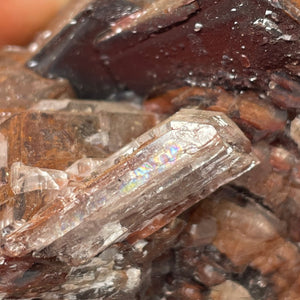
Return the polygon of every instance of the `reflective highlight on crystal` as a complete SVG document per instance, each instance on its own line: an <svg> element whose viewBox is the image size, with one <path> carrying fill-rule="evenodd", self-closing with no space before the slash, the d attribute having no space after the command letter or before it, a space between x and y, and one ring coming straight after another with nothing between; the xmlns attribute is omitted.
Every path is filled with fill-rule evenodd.
<svg viewBox="0 0 300 300"><path fill-rule="evenodd" d="M163 145L162 150L153 157L148 161L144 163L133 171L130 172L129 175L131 179L127 182L121 185L121 191L124 193L128 193L134 190L140 186L146 183L149 179L157 174L162 172L171 167L177 160L181 158L183 154L183 150L180 144L176 144L175 141L170 143L167 145Z"/></svg>
<svg viewBox="0 0 300 300"><path fill-rule="evenodd" d="M24 193L37 190L58 190L67 185L69 178L67 173L63 171L50 169L43 169L35 167L26 166L20 162L16 162L11 165L10 180L10 184L12 191L16 194Z"/></svg>
<svg viewBox="0 0 300 300"><path fill-rule="evenodd" d="M10 256L21 255L47 247L41 254L48 256L58 255L61 260L70 260L75 264L85 261L106 248L112 243L125 238L132 232L143 229L149 222L163 211L167 214L176 211L174 217L193 203L187 196L198 191L204 197L223 184L235 178L255 166L258 160L250 153L249 142L233 122L224 115L219 113L201 111L196 109L187 109L181 111L144 134L128 145L103 161L90 177L79 182L74 182L62 189L57 195L48 194L48 204L37 213L23 226L5 237L2 252ZM104 229L107 224L115 224L118 228L118 234L111 235Z"/></svg>

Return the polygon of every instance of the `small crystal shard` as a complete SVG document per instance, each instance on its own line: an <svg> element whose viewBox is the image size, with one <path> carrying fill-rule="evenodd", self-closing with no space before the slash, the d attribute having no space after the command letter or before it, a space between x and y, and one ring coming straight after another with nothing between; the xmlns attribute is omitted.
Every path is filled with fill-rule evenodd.
<svg viewBox="0 0 300 300"><path fill-rule="evenodd" d="M71 260L75 263L85 261L106 248L114 242L125 238L132 232L143 229L153 219L160 214L167 214L179 207L194 204L193 198L186 197L196 192L203 198L221 185L228 182L254 167L257 163L255 156L251 154L250 143L232 121L221 113L207 112L194 109L187 109L181 111L141 136L131 143L105 160L92 177L85 179L81 182L67 187L20 229L6 236L3 246L3 253L9 256L18 256L47 247L43 255L53 256L57 255L62 259Z"/></svg>
<svg viewBox="0 0 300 300"><path fill-rule="evenodd" d="M12 164L10 175L10 183L12 191L16 194L25 193L30 191L39 190L58 190L67 185L69 180L68 175L66 172L60 170L46 169L42 169L40 168L27 166L19 162L17 162Z"/></svg>
<svg viewBox="0 0 300 300"><path fill-rule="evenodd" d="M82 179L89 176L102 164L103 160L104 159L90 158L82 158L73 163L72 165L65 170L65 172L71 176L75 177L77 179Z"/></svg>

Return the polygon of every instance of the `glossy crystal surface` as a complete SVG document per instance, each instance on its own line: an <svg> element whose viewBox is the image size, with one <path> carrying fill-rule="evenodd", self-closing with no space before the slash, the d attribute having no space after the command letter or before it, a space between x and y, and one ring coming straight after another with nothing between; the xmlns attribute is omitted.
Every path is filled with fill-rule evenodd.
<svg viewBox="0 0 300 300"><path fill-rule="evenodd" d="M108 0L95 0L76 16L73 23L69 24L29 62L43 76L61 76L69 79L79 96L83 98L101 98L114 97L129 90L143 96L165 92L173 88L179 88L185 85L198 86L222 85L227 88L241 90L251 89L268 92L274 100L284 106L298 107L297 97L287 95L290 89L295 90L295 95L299 95L299 83L298 85L300 34L299 29L300 13L298 0L255 0L243 1L239 0L207 1L183 0L184 1L162 0L149 1L145 0L120 0L112 2ZM286 78L291 77L291 85L287 88ZM269 87L270 79L275 83ZM56 59L51 59L55 52Z"/></svg>
<svg viewBox="0 0 300 300"><path fill-rule="evenodd" d="M184 206L186 197L200 190L203 198L220 186L254 167L257 163L256 159L250 152L249 142L232 122L222 114L202 111L194 109L188 109L181 111L137 139L105 160L92 177L66 187L57 194L54 199L21 228L5 237L3 254L15 256L22 255L48 247L45 251L46 255L57 255L63 260L70 260L76 263L85 261L106 248L112 243L125 238L134 231L141 230L153 219L159 216L162 211L166 213L173 210L177 206ZM168 179L172 173L172 180Z"/></svg>
<svg viewBox="0 0 300 300"><path fill-rule="evenodd" d="M0 299L23 299L186 300L251 300L300 300L300 195L299 80L300 0L199 1L141 0L73 0L66 11L27 49L10 47L0 52L0 241ZM52 78L53 74L69 78L79 97L98 97L109 102L69 100L75 96L67 80L43 78L23 67L26 60L27 65ZM160 121L184 108L195 107L157 126L146 135L141 134L156 125L156 117L150 111L162 114ZM247 161L255 156L261 163L247 169ZM143 102L143 108L124 102L139 103L143 100L133 93L150 97ZM114 99L123 102L110 103ZM244 138L238 126L249 140Z"/></svg>
<svg viewBox="0 0 300 300"><path fill-rule="evenodd" d="M0 125L0 143L1 147L0 162L1 174L0 183L0 202L13 195L8 185L12 165L17 162L30 167L64 170L77 160L84 158L103 158L115 151L157 123L157 116L151 113L143 111L136 105L90 101L84 102L66 99L67 100L43 100L32 106L29 110L11 114L9 118ZM11 180L15 181L15 176L11 175Z"/></svg>

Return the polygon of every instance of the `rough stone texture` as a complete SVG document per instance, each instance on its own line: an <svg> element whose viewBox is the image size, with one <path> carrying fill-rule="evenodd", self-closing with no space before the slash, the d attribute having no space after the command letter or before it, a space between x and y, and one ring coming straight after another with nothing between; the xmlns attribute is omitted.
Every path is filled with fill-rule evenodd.
<svg viewBox="0 0 300 300"><path fill-rule="evenodd" d="M201 220L201 216L214 218L217 223L218 231L213 240L212 243L218 250L226 255L233 263L237 267L244 268L242 267L250 266L260 271L262 275L269 277L270 283L274 285L274 290L278 296L278 299L297 299L299 291L299 279L300 255L297 247L286 239L286 233L280 221L271 213L255 204L249 203L245 204L234 201L242 201L235 197L220 193L213 201L204 201L199 207L199 221Z"/></svg>
<svg viewBox="0 0 300 300"><path fill-rule="evenodd" d="M210 88L192 87L183 87L179 89L171 90L166 93L151 99L145 101L144 106L147 110L164 114L172 113L182 107L191 106L196 106L203 109L223 112L236 122L238 125L252 141L256 141L273 136L284 132L288 116L287 112L278 108L271 104L269 99L264 95L260 95L251 91L247 91L240 93L226 91L219 87Z"/></svg>

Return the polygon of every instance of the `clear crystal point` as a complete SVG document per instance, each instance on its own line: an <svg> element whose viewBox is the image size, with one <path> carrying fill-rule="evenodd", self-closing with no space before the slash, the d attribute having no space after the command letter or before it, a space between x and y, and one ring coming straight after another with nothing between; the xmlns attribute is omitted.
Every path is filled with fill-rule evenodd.
<svg viewBox="0 0 300 300"><path fill-rule="evenodd" d="M4 254L11 256L23 255L32 251L38 251L46 247L44 254L51 256L57 255L63 260L71 260L76 264L87 260L103 250L113 243L124 239L130 234L145 227L160 214L167 214L179 206L190 206L196 202L187 196L194 193L198 194L197 200L203 198L219 187L254 167L257 163L257 159L251 153L250 142L232 121L222 113L211 112L194 109L184 109L139 137L134 141L104 160L93 176L60 191L59 195L23 226L14 232L6 236L3 247Z"/></svg>

